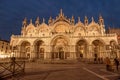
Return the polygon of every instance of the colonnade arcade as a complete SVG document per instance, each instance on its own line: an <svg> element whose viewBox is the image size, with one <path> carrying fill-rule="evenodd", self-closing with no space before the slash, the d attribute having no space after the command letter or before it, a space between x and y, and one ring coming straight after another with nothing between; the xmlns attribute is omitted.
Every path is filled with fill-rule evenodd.
<svg viewBox="0 0 120 80"><path fill-rule="evenodd" d="M92 51L93 57L98 58L98 57L102 57L106 55L105 52L106 47L105 43L101 40L94 40L92 43Z"/></svg>
<svg viewBox="0 0 120 80"><path fill-rule="evenodd" d="M88 41L84 39L79 40L74 44L76 45L70 45L70 41L69 38L67 38L63 36L59 36L55 37L55 38L51 40L51 42L49 46L46 46L44 41L42 40L35 40L32 45L29 41L22 41L18 47L16 47L14 51L16 51L15 55L18 55L15 57L24 58L30 58L41 59L45 59L46 54L49 54L49 58L52 59L67 59L72 58L71 55L75 54L75 58L79 59L84 58L93 58L104 57L102 58L109 57L114 57L118 56L117 52L115 51L117 51L115 45L117 45L115 41L110 41L109 44L105 45L107 44L102 40L96 39L90 42L88 42ZM72 48L76 48L75 49L75 50L71 52ZM107 48L107 45L109 49L105 49ZM71 46L72 46L74 47L71 48ZM49 47L51 48L46 48ZM46 50L49 49L51 50ZM49 53L46 53L47 52ZM73 52L75 53L72 53Z"/></svg>
<svg viewBox="0 0 120 80"><path fill-rule="evenodd" d="M89 44L86 40L82 39L84 40L79 40L76 44L76 55L77 59L86 58L92 58L97 57L95 58L102 57L104 54L105 56L105 51L106 45L104 44L105 43L100 40L94 40L90 43Z"/></svg>
<svg viewBox="0 0 120 80"><path fill-rule="evenodd" d="M43 59L44 59L44 50L45 52L44 47L44 41L40 40L36 41L35 41L33 45L33 46L27 41L23 41L20 45L20 50L19 57L22 58L33 58L33 57L37 59L40 59L38 58ZM17 47L17 49L18 49L18 48Z"/></svg>

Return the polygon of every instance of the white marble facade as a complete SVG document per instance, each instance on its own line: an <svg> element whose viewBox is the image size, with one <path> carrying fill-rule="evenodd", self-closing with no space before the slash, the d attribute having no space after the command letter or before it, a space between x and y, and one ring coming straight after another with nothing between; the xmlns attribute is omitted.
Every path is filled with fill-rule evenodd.
<svg viewBox="0 0 120 80"><path fill-rule="evenodd" d="M48 60L51 59L56 60L56 59L60 60L60 59L64 60L68 59L67 60L83 58L87 59L97 57L97 58L100 57L104 58L107 57L111 57L111 54L113 50L115 54L114 56L118 56L119 58L119 54L117 53L117 49L114 47L118 44L117 39L117 35L115 34L107 34L105 33L105 29L104 20L100 14L98 21L99 22L95 22L93 16L90 23L88 22L88 18L85 16L84 22L81 22L80 18L78 18L78 22L75 23L75 20L73 16L72 17L71 19L66 17L62 11L61 9L60 12L58 16L54 19L51 17L49 18L48 23L49 24L46 24L44 18L42 22L38 19L40 18L38 16L36 20L34 25L32 22L32 20L31 18L29 25L26 18L24 19L22 28L21 33L20 35L12 35L11 38L10 45L12 46L12 50L15 54L15 57L20 58L40 59Z"/></svg>

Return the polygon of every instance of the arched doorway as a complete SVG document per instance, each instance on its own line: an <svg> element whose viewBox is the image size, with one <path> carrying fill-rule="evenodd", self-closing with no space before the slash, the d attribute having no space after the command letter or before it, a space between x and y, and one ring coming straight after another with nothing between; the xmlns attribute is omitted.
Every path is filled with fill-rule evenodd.
<svg viewBox="0 0 120 80"><path fill-rule="evenodd" d="M62 36L57 37L54 41L53 39L53 43L51 47L52 47L52 52L51 50L52 55L52 59L68 59L69 56L70 58L70 55L68 49L69 51L68 41Z"/></svg>
<svg viewBox="0 0 120 80"><path fill-rule="evenodd" d="M79 40L76 44L76 53L77 59L86 58L87 56L87 46L88 48L87 43L85 40Z"/></svg>
<svg viewBox="0 0 120 80"><path fill-rule="evenodd" d="M116 45L117 45L115 41L113 40L111 41L110 42L110 58L114 58L112 59L117 58L117 52Z"/></svg>
<svg viewBox="0 0 120 80"><path fill-rule="evenodd" d="M35 46L35 50L36 58L39 59L44 59L44 53L45 51L44 46L44 42L41 40L37 41L36 41L34 45Z"/></svg>
<svg viewBox="0 0 120 80"><path fill-rule="evenodd" d="M93 57L96 58L102 57L102 55L101 55L104 51L105 47L103 46L105 45L102 41L98 40L94 40L92 43L92 47Z"/></svg>
<svg viewBox="0 0 120 80"><path fill-rule="evenodd" d="M30 43L26 41L25 41L21 43L21 52L20 56L23 58L30 58Z"/></svg>

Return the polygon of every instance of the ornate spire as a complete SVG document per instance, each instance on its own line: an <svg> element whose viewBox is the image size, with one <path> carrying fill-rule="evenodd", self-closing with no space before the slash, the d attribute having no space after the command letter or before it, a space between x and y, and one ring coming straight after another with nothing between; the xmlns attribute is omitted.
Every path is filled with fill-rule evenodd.
<svg viewBox="0 0 120 80"><path fill-rule="evenodd" d="M103 20L101 13L99 16L99 23L100 25L104 25L104 18Z"/></svg>
<svg viewBox="0 0 120 80"><path fill-rule="evenodd" d="M99 14L99 19L103 19L101 14Z"/></svg>
<svg viewBox="0 0 120 80"><path fill-rule="evenodd" d="M60 18L64 18L64 15L62 9L60 9L60 12L58 17Z"/></svg>
<svg viewBox="0 0 120 80"><path fill-rule="evenodd" d="M87 16L85 16L84 23L86 25L88 25L88 20Z"/></svg>
<svg viewBox="0 0 120 80"><path fill-rule="evenodd" d="M27 25L27 18L25 17L22 23L22 24L25 28Z"/></svg>
<svg viewBox="0 0 120 80"><path fill-rule="evenodd" d="M87 16L85 16L85 20L88 20Z"/></svg>
<svg viewBox="0 0 120 80"><path fill-rule="evenodd" d="M82 22L80 20L80 17L78 17L78 22Z"/></svg>
<svg viewBox="0 0 120 80"><path fill-rule="evenodd" d="M72 16L71 20L71 24L74 24L75 23L74 16Z"/></svg>
<svg viewBox="0 0 120 80"><path fill-rule="evenodd" d="M48 24L51 24L52 22L53 21L51 15L48 21Z"/></svg>
<svg viewBox="0 0 120 80"><path fill-rule="evenodd" d="M39 26L40 23L39 18L38 16L35 22L35 25L38 26Z"/></svg>
<svg viewBox="0 0 120 80"><path fill-rule="evenodd" d="M32 24L32 19L30 19L30 24Z"/></svg>
<svg viewBox="0 0 120 80"><path fill-rule="evenodd" d="M62 9L60 9L60 16L64 15L63 14Z"/></svg>
<svg viewBox="0 0 120 80"><path fill-rule="evenodd" d="M95 22L93 16L92 18L92 22Z"/></svg>
<svg viewBox="0 0 120 80"><path fill-rule="evenodd" d="M43 17L43 23L45 23L45 19Z"/></svg>

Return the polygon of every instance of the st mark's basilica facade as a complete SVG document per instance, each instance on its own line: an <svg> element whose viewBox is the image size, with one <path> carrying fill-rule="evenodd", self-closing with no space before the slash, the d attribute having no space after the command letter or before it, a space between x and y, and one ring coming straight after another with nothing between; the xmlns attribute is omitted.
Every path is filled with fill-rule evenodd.
<svg viewBox="0 0 120 80"><path fill-rule="evenodd" d="M26 18L25 18L23 22L23 24L20 35L12 35L11 38L10 44L12 47L12 51L14 52L14 56L18 58L40 59L43 60L74 60L83 58L84 59L96 58L101 57L99 58L112 57L119 57L119 53L117 52L116 45L118 44L117 39L117 35L115 34L107 34L105 31L104 19L103 19L101 15L99 16L97 24L96 21L95 23L93 16L90 23L89 24L88 19L85 15L84 23L83 21L82 23L79 17L78 20L75 24L75 20L73 16L72 17L71 19L66 17L62 11L61 9L60 12L56 18L54 20L51 16L50 19L49 17L48 24L46 24L44 18L42 22L38 19L40 18L38 16L34 24L33 24L31 19L29 25Z"/></svg>

